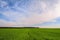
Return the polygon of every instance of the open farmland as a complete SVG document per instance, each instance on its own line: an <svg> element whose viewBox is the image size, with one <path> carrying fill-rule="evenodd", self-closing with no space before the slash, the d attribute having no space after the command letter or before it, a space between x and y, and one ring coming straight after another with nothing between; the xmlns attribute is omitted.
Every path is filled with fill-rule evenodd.
<svg viewBox="0 0 60 40"><path fill-rule="evenodd" d="M60 40L60 29L54 28L56 29L50 28L0 28L0 40Z"/></svg>

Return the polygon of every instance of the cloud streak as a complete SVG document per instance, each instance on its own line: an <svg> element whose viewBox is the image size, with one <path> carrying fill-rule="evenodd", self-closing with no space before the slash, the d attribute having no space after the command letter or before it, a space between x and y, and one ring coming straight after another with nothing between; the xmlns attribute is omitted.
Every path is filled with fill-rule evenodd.
<svg viewBox="0 0 60 40"><path fill-rule="evenodd" d="M52 6L50 6L51 2L46 3L48 2L47 1L35 0L33 1L28 5L26 9L19 7L18 6L18 5L13 6L12 8L16 9L15 10L15 11L11 9L8 8L9 10L1 13L4 13L2 14L10 18L11 22L11 23L13 24L9 25L6 26L12 26L12 25L15 26L23 26L21 27L25 26L29 26L40 23L41 24L45 22L49 22L54 19L58 17L60 17L60 10L59 12L60 8L60 1L58 0L57 1L55 4L54 2ZM10 24L9 20L6 24ZM12 22L13 20L14 22L12 23ZM4 21L3 20L3 22L4 22ZM4 24L4 26L5 26L5 25Z"/></svg>

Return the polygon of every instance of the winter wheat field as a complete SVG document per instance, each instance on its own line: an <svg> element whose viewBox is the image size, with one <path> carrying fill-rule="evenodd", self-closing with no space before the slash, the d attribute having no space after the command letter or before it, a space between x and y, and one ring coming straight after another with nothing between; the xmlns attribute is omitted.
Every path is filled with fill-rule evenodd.
<svg viewBox="0 0 60 40"><path fill-rule="evenodd" d="M51 28L0 28L0 40L60 40L60 29L59 29L55 28L57 29Z"/></svg>

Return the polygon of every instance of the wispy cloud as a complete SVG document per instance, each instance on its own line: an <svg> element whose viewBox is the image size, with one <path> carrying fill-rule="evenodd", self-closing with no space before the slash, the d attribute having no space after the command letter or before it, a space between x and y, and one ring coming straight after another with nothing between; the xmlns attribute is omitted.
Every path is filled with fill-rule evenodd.
<svg viewBox="0 0 60 40"><path fill-rule="evenodd" d="M8 27L9 26L10 27L16 25L14 22L9 22L5 20L1 20L0 18L0 27Z"/></svg>
<svg viewBox="0 0 60 40"><path fill-rule="evenodd" d="M39 23L41 24L45 22L50 22L52 20L58 17L60 17L60 11L59 10L60 10L60 1L59 0L56 0L57 2L54 2L52 3L53 5L51 5L51 2L52 0L50 1L47 0L47 1L44 1L44 0L41 1L41 0L33 0L31 3L29 3L29 5L26 5L28 7L25 9L25 8L22 8L17 5L16 5L10 8L14 8L14 10L11 9L8 7L8 10L4 12L2 12L4 16L5 15L6 16L9 17L10 20L11 20L11 22L14 21L13 23L11 23L12 25L7 25L7 26L11 26L14 25L14 26L30 26L34 24L37 24ZM7 24L10 24L10 22L8 21ZM4 20L3 23L4 23ZM53 0L54 1L54 0ZM18 4L18 3L17 3ZM4 25L5 26L5 25Z"/></svg>

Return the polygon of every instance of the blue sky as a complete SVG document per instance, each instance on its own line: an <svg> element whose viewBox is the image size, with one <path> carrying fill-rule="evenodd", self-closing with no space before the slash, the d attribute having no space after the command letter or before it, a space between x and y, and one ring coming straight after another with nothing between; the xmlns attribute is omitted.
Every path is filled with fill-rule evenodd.
<svg viewBox="0 0 60 40"><path fill-rule="evenodd" d="M60 27L60 0L0 0L0 26L4 27L8 26L6 27L27 27L25 26L30 27L28 26L34 27L38 27L36 26L41 27L47 28L45 27L49 28L53 27L54 28L58 28L59 27L60 29L59 25ZM1 24L2 24L2 25L1 26Z"/></svg>

